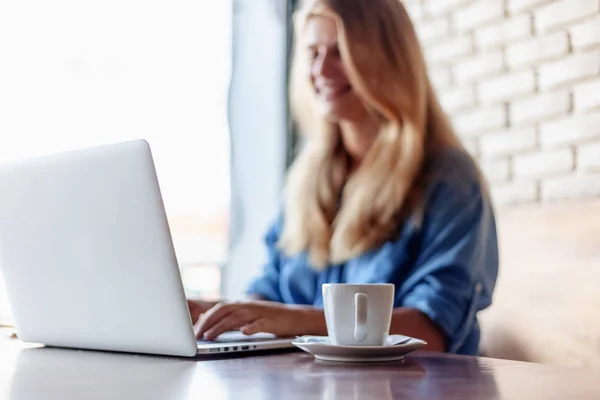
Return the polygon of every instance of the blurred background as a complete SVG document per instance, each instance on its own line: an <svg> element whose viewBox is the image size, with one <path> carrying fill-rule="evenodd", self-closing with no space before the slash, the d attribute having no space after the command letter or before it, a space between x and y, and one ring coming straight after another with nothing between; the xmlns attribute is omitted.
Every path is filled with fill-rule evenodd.
<svg viewBox="0 0 600 400"><path fill-rule="evenodd" d="M152 148L186 291L191 297L240 297L249 280L261 271L265 254L261 243L266 228L278 212L285 171L297 149L298 138L288 114L287 81L292 28L291 15L297 0L187 0L155 1L128 0L84 1L0 0L0 161L136 138L147 138ZM501 243L504 252L521 253L517 245L527 218L537 218L539 231L546 232L547 216L535 212L548 204L578 204L600 198L600 0L403 0L415 24L429 67L430 75L444 107L466 147L480 163L500 215ZM590 251L599 243L584 233L565 235ZM9 304L0 288L0 323L10 323ZM563 243L530 234L528 243ZM581 276L600 278L600 266ZM513 210L524 210L530 214L514 214ZM535 250L545 253L552 245ZM572 232L583 232L575 225Z"/></svg>
<svg viewBox="0 0 600 400"><path fill-rule="evenodd" d="M597 0L479 0L431 0L427 1L406 1L426 52L431 74L444 108L451 117L466 146L478 159L492 187L492 192L497 204L524 202L543 202L558 199L600 195L600 5Z"/></svg>
<svg viewBox="0 0 600 400"><path fill-rule="evenodd" d="M191 297L219 298L224 295L236 296L242 294L248 281L259 272L263 259L262 238L267 225L278 210L287 156L287 118L286 89L288 18L292 5L285 1L179 0L168 1L110 0L103 2L60 0L50 3L39 0L10 1L0 0L0 162L144 137L150 143L186 292ZM0 324L11 324L10 308L0 277Z"/></svg>

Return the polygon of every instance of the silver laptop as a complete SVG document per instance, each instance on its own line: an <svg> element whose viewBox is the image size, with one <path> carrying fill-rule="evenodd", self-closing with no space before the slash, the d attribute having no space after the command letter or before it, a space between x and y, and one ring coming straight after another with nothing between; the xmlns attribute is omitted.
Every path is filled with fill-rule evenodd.
<svg viewBox="0 0 600 400"><path fill-rule="evenodd" d="M213 342L196 341L150 149L145 141L137 140L20 161L0 166L0 266L5 282L18 336L21 340L59 347L182 356L265 350L292 347L291 339L280 339L264 333L248 337L240 333L226 333Z"/></svg>

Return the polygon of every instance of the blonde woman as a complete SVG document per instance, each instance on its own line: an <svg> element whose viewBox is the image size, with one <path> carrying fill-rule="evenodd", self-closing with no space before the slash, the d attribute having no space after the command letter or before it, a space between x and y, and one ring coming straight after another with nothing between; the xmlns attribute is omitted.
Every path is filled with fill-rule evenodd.
<svg viewBox="0 0 600 400"><path fill-rule="evenodd" d="M320 287L324 283L393 283L397 289L390 333L401 333L427 340L429 349L466 354L478 354L479 330L476 313L490 305L498 268L497 238L493 212L485 185L473 161L462 148L437 100L427 75L425 62L412 24L400 0L308 0L295 15L296 43L293 70L292 104L295 117L306 139L305 143L288 176L283 213L265 237L270 256L263 275L250 285L248 301L231 303L189 302L199 337L213 339L226 330L239 329L244 333L269 332L279 335L327 335Z"/></svg>

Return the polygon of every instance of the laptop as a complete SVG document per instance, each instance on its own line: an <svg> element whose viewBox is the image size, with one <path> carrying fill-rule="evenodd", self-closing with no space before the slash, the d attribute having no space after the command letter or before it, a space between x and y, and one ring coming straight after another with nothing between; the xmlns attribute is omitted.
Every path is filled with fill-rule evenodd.
<svg viewBox="0 0 600 400"><path fill-rule="evenodd" d="M0 270L3 275L18 337L24 341L56 347L190 357L194 356L288 348L293 347L291 338L282 339L264 333L249 337L237 332L229 332L210 342L196 340L149 145L142 139L18 161L0 166Z"/></svg>

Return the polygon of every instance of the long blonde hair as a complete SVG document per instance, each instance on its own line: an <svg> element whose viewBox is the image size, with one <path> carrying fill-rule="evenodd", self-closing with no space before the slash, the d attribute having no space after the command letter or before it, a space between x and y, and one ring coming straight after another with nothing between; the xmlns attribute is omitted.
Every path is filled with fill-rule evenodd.
<svg viewBox="0 0 600 400"><path fill-rule="evenodd" d="M401 224L422 211L425 161L441 148L461 146L438 102L429 80L423 55L412 23L400 0L306 0L295 14L295 45L290 88L292 113L306 142L290 170L285 188L284 225L279 245L289 255L307 251L312 267L322 269L329 263L341 263L378 246L398 235ZM349 156L342 145L338 126L319 117L315 110L315 95L307 73L306 50L302 41L305 22L313 15L332 17L337 23L339 51L350 82L370 113L379 123L380 131L357 171L349 177Z"/></svg>

